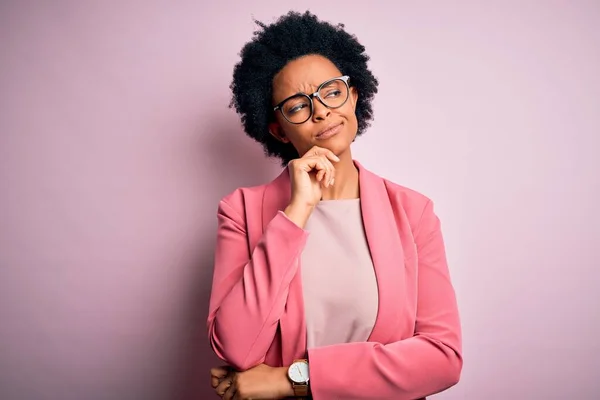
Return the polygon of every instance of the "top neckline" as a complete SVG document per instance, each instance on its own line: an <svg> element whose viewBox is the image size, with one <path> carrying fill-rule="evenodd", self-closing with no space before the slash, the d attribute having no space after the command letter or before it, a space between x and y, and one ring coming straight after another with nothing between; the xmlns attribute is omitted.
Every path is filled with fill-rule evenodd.
<svg viewBox="0 0 600 400"><path fill-rule="evenodd" d="M320 200L318 204L317 202L317 207L320 206L325 206L343 204L349 204L360 203L360 198L352 198L350 199L338 199Z"/></svg>

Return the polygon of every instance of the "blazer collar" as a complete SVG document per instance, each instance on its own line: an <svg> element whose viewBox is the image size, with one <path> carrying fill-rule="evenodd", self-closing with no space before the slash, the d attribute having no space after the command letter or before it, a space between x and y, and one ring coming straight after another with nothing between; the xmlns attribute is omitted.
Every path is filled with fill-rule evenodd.
<svg viewBox="0 0 600 400"><path fill-rule="evenodd" d="M375 271L378 288L378 311L376 321L368 341L386 343L396 330L401 319L400 312L402 304L402 290L405 285L404 256L394 212L384 180L366 169L356 159L354 163L359 171L359 183L361 203L361 210L365 232ZM266 186L263 199L262 218L263 230L279 211L284 209L289 203L291 196L289 172L286 167L279 176ZM298 353L306 338L305 323L298 323L298 318L304 318L304 315L287 315L281 319L282 338L284 362L303 355ZM296 306L289 304L287 309L304 313L301 280L297 279L290 289L290 300L301 303Z"/></svg>

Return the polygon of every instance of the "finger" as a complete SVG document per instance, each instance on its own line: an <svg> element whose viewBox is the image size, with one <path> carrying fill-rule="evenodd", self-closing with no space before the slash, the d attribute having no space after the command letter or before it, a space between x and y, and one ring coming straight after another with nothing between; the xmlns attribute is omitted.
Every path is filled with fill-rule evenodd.
<svg viewBox="0 0 600 400"><path fill-rule="evenodd" d="M309 157L315 157L319 156L327 150L323 148L318 146L314 146L305 154Z"/></svg>
<svg viewBox="0 0 600 400"><path fill-rule="evenodd" d="M318 181L324 183L325 183L326 179L327 179L327 175L329 172L329 168L327 168L327 164L323 162L323 161L320 157L317 163L319 171L317 175Z"/></svg>
<svg viewBox="0 0 600 400"><path fill-rule="evenodd" d="M304 171L309 173L312 171L316 170L316 174L315 177L318 183L319 181L323 187L327 187L328 182L333 178L335 169L327 157L323 156L314 157L304 158L298 159L294 166Z"/></svg>
<svg viewBox="0 0 600 400"><path fill-rule="evenodd" d="M225 379L219 383L215 389L215 392L221 397L223 397L226 392L232 385L232 381L229 379Z"/></svg>
<svg viewBox="0 0 600 400"><path fill-rule="evenodd" d="M332 172L332 168L330 167L328 162L326 158L324 158L323 163L325 166L327 172L326 173L324 177L323 183L324 187L328 187L328 182L330 181Z"/></svg>
<svg viewBox="0 0 600 400"><path fill-rule="evenodd" d="M232 385L228 387L228 388L222 397L223 400L233 400L236 393L236 389L235 385L232 384Z"/></svg>
<svg viewBox="0 0 600 400"><path fill-rule="evenodd" d="M304 159L300 159L298 166L307 172L312 172L310 171L316 170L317 173L322 170L326 170L326 166L323 162L323 158L319 156L320 157L312 157Z"/></svg>
<svg viewBox="0 0 600 400"><path fill-rule="evenodd" d="M331 182L335 176L335 168L331 162L327 157L323 156L322 157L322 162L325 166L327 170L326 179L324 182L326 188L327 187L331 184Z"/></svg>
<svg viewBox="0 0 600 400"><path fill-rule="evenodd" d="M320 156L318 159L317 163L317 167L319 170L320 179L318 181L325 185L328 180L331 173L331 168L329 167L329 163L325 157Z"/></svg>
<svg viewBox="0 0 600 400"><path fill-rule="evenodd" d="M324 155L331 161L335 162L339 162L340 161L339 157L332 152L333 151L329 151Z"/></svg>
<svg viewBox="0 0 600 400"><path fill-rule="evenodd" d="M333 162L339 162L340 160L338 156L330 150L328 149L322 148L318 148L317 152L319 156L324 156L329 160Z"/></svg>
<svg viewBox="0 0 600 400"><path fill-rule="evenodd" d="M219 378L224 378L229 372L229 371L228 367L224 366L219 366L221 367L215 367L211 368L211 376Z"/></svg>
<svg viewBox="0 0 600 400"><path fill-rule="evenodd" d="M222 381L226 377L229 372L227 368L228 367L216 367L211 369L211 387L216 388Z"/></svg>
<svg viewBox="0 0 600 400"><path fill-rule="evenodd" d="M321 185L325 187L330 175L330 170L328 166L323 157L318 157L316 161L315 160L316 169L318 170L317 177L317 181L321 183Z"/></svg>
<svg viewBox="0 0 600 400"><path fill-rule="evenodd" d="M317 172L316 179L319 182L321 182L325 174L325 171L323 170L321 170Z"/></svg>
<svg viewBox="0 0 600 400"><path fill-rule="evenodd" d="M316 146L314 146L306 153L308 157L315 156L319 156L323 155L327 157L329 159L335 162L339 162L341 160L330 150L322 147Z"/></svg>
<svg viewBox="0 0 600 400"><path fill-rule="evenodd" d="M211 385L214 389L215 388L226 379L228 378L224 377L226 378L222 378L212 377L211 380Z"/></svg>

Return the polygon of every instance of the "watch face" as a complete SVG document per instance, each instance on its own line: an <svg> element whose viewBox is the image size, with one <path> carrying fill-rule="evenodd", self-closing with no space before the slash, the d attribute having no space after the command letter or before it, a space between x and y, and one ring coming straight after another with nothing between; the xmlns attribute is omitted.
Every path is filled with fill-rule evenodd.
<svg viewBox="0 0 600 400"><path fill-rule="evenodd" d="M291 380L296 383L307 383L309 380L309 368L308 363L304 362L295 362L289 367L288 371L288 375Z"/></svg>

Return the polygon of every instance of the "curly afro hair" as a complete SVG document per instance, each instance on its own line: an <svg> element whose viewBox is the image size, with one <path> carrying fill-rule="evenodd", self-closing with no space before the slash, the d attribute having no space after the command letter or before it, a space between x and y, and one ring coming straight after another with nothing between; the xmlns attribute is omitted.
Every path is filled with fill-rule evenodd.
<svg viewBox="0 0 600 400"><path fill-rule="evenodd" d="M359 94L356 110L358 125L357 135L363 134L373 118L372 101L378 86L378 81L366 65L370 57L365 54L365 47L359 43L356 37L346 32L343 24L334 25L320 20L308 11L303 14L291 11L270 25L254 20L263 29L255 31L252 40L244 45L240 53L241 59L235 66L231 85L232 95L230 108L234 108L240 116L244 129L248 136L262 144L266 155L280 158L284 166L299 155L291 143L283 143L275 139L268 131L268 124L274 120L274 113L272 109L272 82L274 77L288 62L306 55L316 54L329 58L344 75L349 75L351 85L356 88Z"/></svg>

